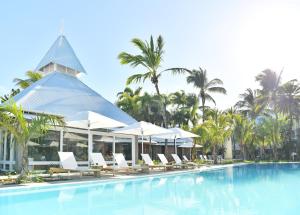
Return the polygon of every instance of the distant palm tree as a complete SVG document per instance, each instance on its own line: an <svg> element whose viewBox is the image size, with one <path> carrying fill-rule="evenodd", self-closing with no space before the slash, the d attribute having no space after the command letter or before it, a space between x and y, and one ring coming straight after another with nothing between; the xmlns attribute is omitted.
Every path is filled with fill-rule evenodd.
<svg viewBox="0 0 300 215"><path fill-rule="evenodd" d="M174 74L183 73L185 70L181 68L175 68L160 70L161 64L163 60L164 49L164 42L162 36L158 37L155 44L152 35L149 42L140 40L142 39L134 38L131 42L142 52L136 55L125 52L121 52L118 56L121 64L128 64L135 68L135 67L140 66L144 67L147 70L143 73L134 74L128 78L126 83L127 85L133 83L143 82L149 79L154 86L157 94L157 95L161 95L159 84L159 80L163 73L170 70ZM167 125L166 106L163 113L164 121L165 128Z"/></svg>
<svg viewBox="0 0 300 215"><path fill-rule="evenodd" d="M276 72L269 69L266 69L256 76L256 81L259 82L259 83L262 88L263 89L258 90L259 95L258 100L260 104L264 105L268 105L272 108L277 109L278 107L278 94L280 89L282 70L280 74L277 74Z"/></svg>
<svg viewBox="0 0 300 215"><path fill-rule="evenodd" d="M27 71L26 73L27 79L24 79L16 78L12 81L16 83L16 85L23 89L27 88L29 86L35 82L41 79L42 77L42 75L40 73L32 71Z"/></svg>
<svg viewBox="0 0 300 215"><path fill-rule="evenodd" d="M230 116L226 113L215 109L211 109L209 112L208 119L203 123L201 127L206 131L205 134L206 139L212 151L214 162L217 163L217 151L218 147L223 145L227 139L231 137L232 133L232 122Z"/></svg>
<svg viewBox="0 0 300 215"><path fill-rule="evenodd" d="M253 142L254 136L254 132L255 126L254 121L250 120L242 115L238 114L236 114L234 118L234 128L233 133L235 141L237 141L238 142L241 149L243 160L246 159L246 147Z"/></svg>
<svg viewBox="0 0 300 215"><path fill-rule="evenodd" d="M200 100L201 98L202 105L201 103L202 113L202 117L203 123L205 120L205 107L206 101L210 101L216 104L215 100L213 98L210 93L217 93L226 94L226 91L224 87L222 87L223 83L222 80L216 78L212 80L209 81L208 79L206 70L199 68L199 70L196 70L188 71L189 74L187 78L187 83L190 83L194 85L194 87L199 89L200 90L199 95Z"/></svg>
<svg viewBox="0 0 300 215"><path fill-rule="evenodd" d="M236 103L235 106L237 108L245 115L251 118L251 119L255 119L263 110L264 109L264 105L258 102L258 92L257 90L253 90L249 88L247 88L245 93L241 94L240 95L241 100Z"/></svg>
<svg viewBox="0 0 300 215"><path fill-rule="evenodd" d="M300 111L300 86L297 80L291 80L282 85L279 90L279 103L278 101L279 110L287 115L289 120L289 125L288 132L289 142L292 143L293 129L294 120L295 120L299 121Z"/></svg>
<svg viewBox="0 0 300 215"><path fill-rule="evenodd" d="M124 111L129 114L133 117L139 120L140 118L140 108L141 108L140 104L141 96L141 92L142 88L140 88L140 87L135 90L130 89L132 88L126 87L123 92L120 92L117 94L118 98L117 103L116 101L117 106L121 108Z"/></svg>

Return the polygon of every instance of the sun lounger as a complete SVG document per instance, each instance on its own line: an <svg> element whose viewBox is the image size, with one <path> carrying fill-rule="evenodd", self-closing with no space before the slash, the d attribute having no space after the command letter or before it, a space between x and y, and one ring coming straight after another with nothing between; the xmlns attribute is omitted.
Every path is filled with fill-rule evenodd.
<svg viewBox="0 0 300 215"><path fill-rule="evenodd" d="M53 173L61 173L64 171L71 173L69 172L79 172L81 177L84 173L92 172L96 176L100 176L101 169L91 169L87 167L79 167L74 156L73 152L58 152L61 166L63 168L50 168L50 172Z"/></svg>
<svg viewBox="0 0 300 215"><path fill-rule="evenodd" d="M203 155L204 160L209 163L213 164L214 162L214 160L212 159L208 159L206 155Z"/></svg>
<svg viewBox="0 0 300 215"><path fill-rule="evenodd" d="M149 166L150 169L159 168L164 168L162 169L167 170L169 166L167 165L155 165L151 158L150 158L149 154L141 154L142 159L144 160L145 164Z"/></svg>
<svg viewBox="0 0 300 215"><path fill-rule="evenodd" d="M127 172L125 173L135 172L139 172L137 171L144 172L149 172L149 167L145 166L139 166L141 165L133 166L129 166L126 160L125 159L124 155L120 153L114 153L113 155L115 160L117 164L117 170L121 171L123 170Z"/></svg>
<svg viewBox="0 0 300 215"><path fill-rule="evenodd" d="M182 161L178 155L176 154L172 154L172 156L175 161L177 165L181 165L183 167L181 168L190 167L194 167L199 166L195 163L191 162L186 162L186 163Z"/></svg>
<svg viewBox="0 0 300 215"><path fill-rule="evenodd" d="M185 156L187 155L183 155L183 158L185 162L189 162L189 159Z"/></svg>
<svg viewBox="0 0 300 215"><path fill-rule="evenodd" d="M102 167L102 170L107 172L108 171L112 172L113 176L115 172L115 168L111 167L113 166L108 166L102 154L103 153L91 153L90 156L90 162L92 167Z"/></svg>
<svg viewBox="0 0 300 215"><path fill-rule="evenodd" d="M162 164L168 166L168 168L178 167L182 167L179 165L175 164L168 161L164 154L157 154Z"/></svg>

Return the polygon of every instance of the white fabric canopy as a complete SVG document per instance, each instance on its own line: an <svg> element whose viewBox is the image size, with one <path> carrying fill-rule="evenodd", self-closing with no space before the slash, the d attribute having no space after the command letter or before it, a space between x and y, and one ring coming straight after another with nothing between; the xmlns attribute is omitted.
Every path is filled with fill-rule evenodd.
<svg viewBox="0 0 300 215"><path fill-rule="evenodd" d="M193 148L194 144L190 142L186 143L185 143L177 147L184 148ZM203 147L203 146L195 144L195 148L199 148Z"/></svg>
<svg viewBox="0 0 300 215"><path fill-rule="evenodd" d="M167 134L160 135L156 135L157 137L162 138L171 139L188 138L198 137L200 136L193 133L186 131L180 128L174 127L175 128L170 128L168 129L169 133Z"/></svg>
<svg viewBox="0 0 300 215"><path fill-rule="evenodd" d="M143 152L143 142L144 136L149 136L163 134L167 134L171 132L169 130L153 124L148 122L142 121L140 122L134 123L130 125L120 129L115 130L114 133L125 134L129 134L133 135L142 136L142 154Z"/></svg>
<svg viewBox="0 0 300 215"><path fill-rule="evenodd" d="M174 127L175 128L171 128L167 129L171 132L169 134L157 136L157 137L169 139L174 139L174 142L175 154L177 154L177 152L176 139L183 138L188 138L199 137L199 136L195 134L184 130L180 128Z"/></svg>
<svg viewBox="0 0 300 215"><path fill-rule="evenodd" d="M66 123L68 127L73 127L87 129L105 128L109 128L122 127L127 125L123 123L107 117L98 113L91 111L82 111L84 112L79 112L73 116L68 118Z"/></svg>
<svg viewBox="0 0 300 215"><path fill-rule="evenodd" d="M163 134L167 134L171 132L169 130L153 124L148 122L142 121L140 122L134 123L123 128L118 129L113 132L115 133L124 134L128 134L140 136L144 135L145 136L149 136Z"/></svg>

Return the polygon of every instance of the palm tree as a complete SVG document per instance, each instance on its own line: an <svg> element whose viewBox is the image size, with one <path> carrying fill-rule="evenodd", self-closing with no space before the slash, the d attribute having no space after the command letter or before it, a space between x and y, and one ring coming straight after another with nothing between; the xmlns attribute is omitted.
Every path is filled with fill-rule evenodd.
<svg viewBox="0 0 300 215"><path fill-rule="evenodd" d="M157 39L155 44L152 36L150 37L150 41L143 41L137 38L132 39L133 45L139 49L141 53L136 55L125 52L121 52L118 56L121 64L128 64L134 68L140 66L144 67L146 69L144 73L140 73L132 75L128 78L126 83L127 85L133 83L144 82L149 79L154 86L157 94L157 95L161 95L159 84L159 80L163 73L167 71L172 71L173 74L183 73L186 69L178 68L173 68L164 70L160 70L161 64L163 60L164 49L164 42L161 34ZM164 124L165 128L167 126L166 107L165 107L163 112Z"/></svg>
<svg viewBox="0 0 300 215"><path fill-rule="evenodd" d="M28 144L31 139L38 138L46 134L49 129L53 126L59 125L62 126L64 125L63 119L59 117L55 116L47 115L38 115L34 118L29 121L24 117L24 113L21 107L18 107L15 102L11 101L7 102L0 106L0 127L5 129L12 134L14 139L16 143L20 145L21 163L17 163L17 168L20 173L19 179L25 177L28 173Z"/></svg>
<svg viewBox="0 0 300 215"><path fill-rule="evenodd" d="M26 73L27 79L24 79L16 78L12 81L15 82L17 86L18 86L22 89L25 89L26 88L35 82L41 79L42 77L42 75L40 73L32 71L27 71Z"/></svg>
<svg viewBox="0 0 300 215"><path fill-rule="evenodd" d="M10 93L2 96L0 97L1 103L3 103L7 101L16 95L20 92L20 89L12 89Z"/></svg>
<svg viewBox="0 0 300 215"><path fill-rule="evenodd" d="M243 159L245 160L246 158L246 147L253 142L254 135L254 131L255 125L254 127L254 122L239 114L236 114L234 118L234 128L233 133L235 141L237 141L238 142L241 149Z"/></svg>
<svg viewBox="0 0 300 215"><path fill-rule="evenodd" d="M240 96L241 100L236 103L235 106L237 108L246 116L249 117L254 120L263 110L264 109L264 105L259 103L258 100L258 90L253 90L249 88L242 94L240 94Z"/></svg>
<svg viewBox="0 0 300 215"><path fill-rule="evenodd" d="M135 90L130 89L132 88L126 87L123 92L120 92L117 94L118 98L117 103L116 101L117 106L121 108L124 111L129 114L133 117L137 119L140 119L141 115L140 111L141 107L140 103L141 97L141 92L142 88L138 88Z"/></svg>
<svg viewBox="0 0 300 215"><path fill-rule="evenodd" d="M217 93L226 94L226 90L222 87L223 83L220 79L215 78L215 79L209 81L208 79L206 70L199 68L199 70L196 70L188 71L189 74L187 78L187 83L190 83L194 85L194 87L199 89L199 98L201 99L202 105L201 103L202 111L202 117L203 123L205 120L205 107L206 101L210 101L216 104L215 100L213 98L210 94L211 93Z"/></svg>
<svg viewBox="0 0 300 215"><path fill-rule="evenodd" d="M268 116L267 116L262 119L262 122L269 132L267 137L270 140L272 148L274 159L277 160L278 158L278 148L282 147L282 146L284 142L284 135L283 131L287 125L288 123L286 116L285 116L282 114L272 114Z"/></svg>
<svg viewBox="0 0 300 215"><path fill-rule="evenodd" d="M293 129L293 125L295 120L299 121L300 109L300 86L297 80L291 80L282 85L279 90L279 103L278 101L279 110L283 113L287 114L287 115L289 119L289 126L288 131L289 143L292 144ZM295 145L294 143L295 147L296 149L296 143Z"/></svg>
<svg viewBox="0 0 300 215"><path fill-rule="evenodd" d="M212 109L209 113L208 118L203 124L204 127L207 132L206 131L207 140L209 143L212 149L213 159L214 157L214 162L217 163L217 149L218 147L223 145L227 139L231 137L232 131L232 125L231 120L229 115L218 110Z"/></svg>
<svg viewBox="0 0 300 215"><path fill-rule="evenodd" d="M257 91L260 93L259 97L258 97L260 104L264 105L268 104L271 108L276 109L278 108L278 95L280 88L281 79L281 75L283 71L278 75L276 72L269 69L266 69L256 76L256 82L257 80L262 88L262 89Z"/></svg>

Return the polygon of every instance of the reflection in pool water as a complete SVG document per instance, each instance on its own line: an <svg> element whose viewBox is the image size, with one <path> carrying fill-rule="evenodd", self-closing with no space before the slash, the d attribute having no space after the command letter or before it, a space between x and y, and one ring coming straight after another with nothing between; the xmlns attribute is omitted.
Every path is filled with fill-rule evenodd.
<svg viewBox="0 0 300 215"><path fill-rule="evenodd" d="M85 186L54 186L50 188L36 189L30 192L26 191L10 191L0 190L0 208L1 214L26 215L34 215L41 214L46 215L111 214L120 214L124 215L129 214L190 214L300 214L300 165L296 164L263 164L259 165L249 165L234 167L229 167L224 169L207 172L176 175L177 176L156 177L152 177L144 179L113 183L102 183L88 184Z"/></svg>

